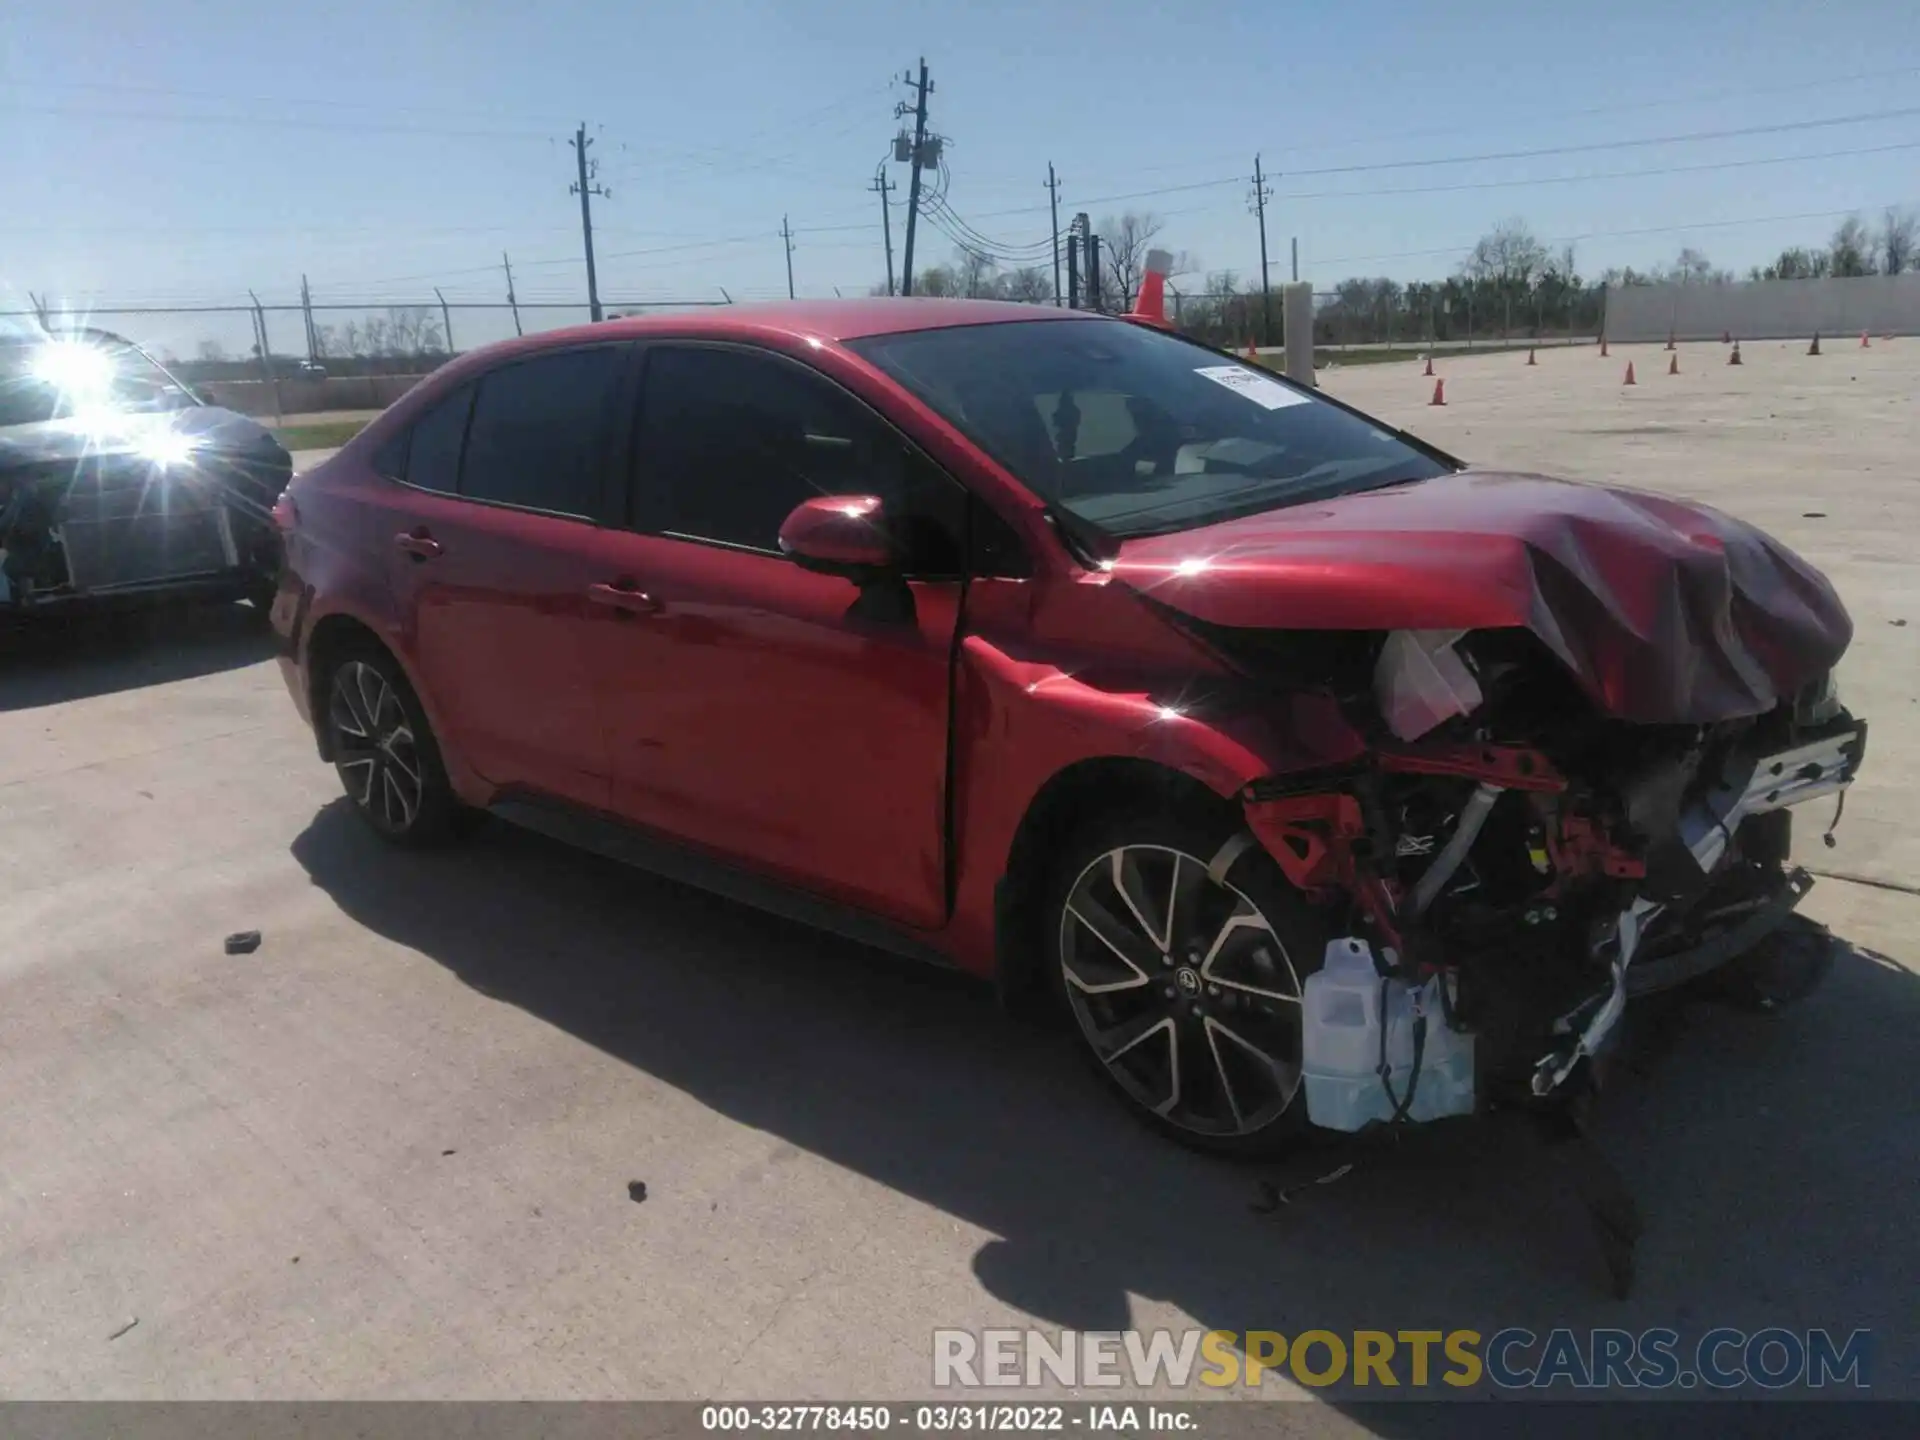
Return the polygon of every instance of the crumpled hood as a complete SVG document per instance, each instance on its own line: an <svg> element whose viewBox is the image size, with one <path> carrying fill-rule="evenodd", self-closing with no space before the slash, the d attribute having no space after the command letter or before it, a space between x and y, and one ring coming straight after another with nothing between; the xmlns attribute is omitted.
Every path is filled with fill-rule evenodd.
<svg viewBox="0 0 1920 1440"><path fill-rule="evenodd" d="M130 412L98 418L59 420L0 428L0 468L63 461L77 462L90 457L141 453L142 444L156 433L171 431L190 436L198 448L211 454L272 456L276 452L284 453L270 430L245 415L219 407L207 406L157 413Z"/></svg>
<svg viewBox="0 0 1920 1440"><path fill-rule="evenodd" d="M1828 580L1795 554L1752 526L1707 507L1662 496L1521 474L1469 471L1418 483L1283 509L1195 530L1125 541L1113 565L1112 576L1175 610L1221 626L1297 630L1428 630L1526 628L1560 658L1603 712L1634 722L1702 724L1765 712L1834 665L1852 638L1852 622Z"/></svg>

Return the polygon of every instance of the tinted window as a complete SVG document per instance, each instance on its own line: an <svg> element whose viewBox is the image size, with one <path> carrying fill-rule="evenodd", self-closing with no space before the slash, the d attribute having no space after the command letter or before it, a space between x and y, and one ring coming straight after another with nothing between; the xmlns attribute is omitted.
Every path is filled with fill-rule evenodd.
<svg viewBox="0 0 1920 1440"><path fill-rule="evenodd" d="M890 529L902 545L911 571L926 576L959 574L966 496L959 486L911 448L876 416L835 386L789 362L737 350L658 347L649 353L646 371L635 521L644 528L777 553L779 527L798 504L815 495L873 494L884 501Z"/></svg>
<svg viewBox="0 0 1920 1440"><path fill-rule="evenodd" d="M541 356L505 366L481 378L461 471L461 494L468 498L505 503L569 515L592 517L599 513L606 429L626 352L606 346Z"/></svg>
<svg viewBox="0 0 1920 1440"><path fill-rule="evenodd" d="M420 488L449 494L457 492L461 450L473 399L473 386L462 387L432 407L411 428L399 478Z"/></svg>
<svg viewBox="0 0 1920 1440"><path fill-rule="evenodd" d="M1378 425L1266 373L1157 330L1119 322L1049 320L958 327L875 336L850 343L952 421L1038 495L1122 537L1176 530L1318 498L1438 476L1449 467Z"/></svg>

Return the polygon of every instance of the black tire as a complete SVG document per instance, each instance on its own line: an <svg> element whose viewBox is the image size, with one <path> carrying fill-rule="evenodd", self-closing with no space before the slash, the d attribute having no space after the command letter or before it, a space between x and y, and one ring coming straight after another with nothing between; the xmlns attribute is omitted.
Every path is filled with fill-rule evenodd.
<svg viewBox="0 0 1920 1440"><path fill-rule="evenodd" d="M400 667L387 652L370 646L352 649L334 657L321 691L323 724L328 727L329 750L353 811L384 840L403 847L426 848L457 840L470 829L473 812L460 802L451 789L434 735L417 698Z"/></svg>
<svg viewBox="0 0 1920 1440"><path fill-rule="evenodd" d="M1095 820L1066 846L1046 892L1042 952L1052 988L1072 1022L1080 1049L1137 1118L1188 1148L1243 1158L1271 1157L1299 1142L1309 1129L1300 1072L1301 986L1321 966L1332 927L1290 884L1249 833L1224 812L1218 817L1142 811Z"/></svg>

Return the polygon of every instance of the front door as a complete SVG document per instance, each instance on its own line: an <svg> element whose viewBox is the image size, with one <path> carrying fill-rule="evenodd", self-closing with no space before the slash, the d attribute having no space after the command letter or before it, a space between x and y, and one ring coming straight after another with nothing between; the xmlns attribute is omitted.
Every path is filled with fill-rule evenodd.
<svg viewBox="0 0 1920 1440"><path fill-rule="evenodd" d="M930 928L944 921L948 737L952 653L962 602L964 492L848 393L797 362L747 348L681 344L649 346L644 368L631 529L602 535L604 581L624 594L624 623L598 629L616 812L748 866L905 923ZM878 494L909 553L908 577L886 594L801 569L777 550L779 524L802 499L818 494Z"/></svg>
<svg viewBox="0 0 1920 1440"><path fill-rule="evenodd" d="M544 354L500 366L447 398L416 425L403 479L414 488L407 525L396 530L390 564L418 673L449 744L489 782L605 809L609 796L608 755L592 668L591 630L606 618L590 597L595 550L628 348L602 345ZM441 455L438 481L429 472L433 453Z"/></svg>

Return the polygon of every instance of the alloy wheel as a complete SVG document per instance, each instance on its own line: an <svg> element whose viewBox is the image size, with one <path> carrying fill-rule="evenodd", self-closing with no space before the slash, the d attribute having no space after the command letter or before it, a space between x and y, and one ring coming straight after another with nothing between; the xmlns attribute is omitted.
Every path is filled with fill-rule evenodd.
<svg viewBox="0 0 1920 1440"><path fill-rule="evenodd" d="M1105 851L1090 862L1071 885L1060 919L1059 956L1068 1002L1089 1045L1114 1080L1139 1104L1174 1127L1219 1139L1248 1135L1272 1125L1293 1104L1300 1084L1302 997L1299 975L1270 921L1246 894L1210 873L1207 862L1168 846L1132 844Z"/></svg>
<svg viewBox="0 0 1920 1440"><path fill-rule="evenodd" d="M329 706L335 764L349 797L381 828L395 835L406 831L419 815L424 793L424 769L411 723L396 688L372 665L355 660L342 664L333 677Z"/></svg>

